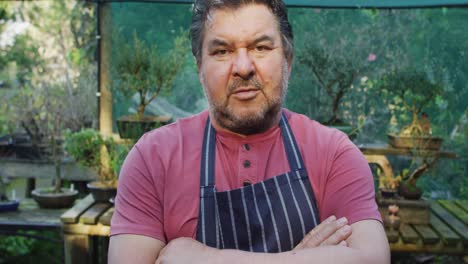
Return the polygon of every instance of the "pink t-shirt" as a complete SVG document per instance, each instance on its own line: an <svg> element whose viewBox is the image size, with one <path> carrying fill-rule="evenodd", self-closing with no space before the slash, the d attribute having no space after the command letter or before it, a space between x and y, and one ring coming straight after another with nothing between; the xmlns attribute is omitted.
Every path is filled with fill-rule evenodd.
<svg viewBox="0 0 468 264"><path fill-rule="evenodd" d="M135 234L148 236L166 242L179 237L195 237L199 210L200 164L205 123L209 115L205 111L192 117L181 119L174 123L146 133L137 143L127 157L120 173L119 184L114 213L111 224L111 235L124 234ZM321 221L331 215L338 217L346 216L351 223L366 219L381 220L375 201L372 175L367 162L357 147L340 131L328 128L304 116L284 109L302 155L317 202ZM216 141L215 182L218 192L242 187L244 182L255 183L284 173L290 170L281 135L279 125L261 134L243 137L217 130ZM250 166L243 166L246 160L250 161Z"/></svg>

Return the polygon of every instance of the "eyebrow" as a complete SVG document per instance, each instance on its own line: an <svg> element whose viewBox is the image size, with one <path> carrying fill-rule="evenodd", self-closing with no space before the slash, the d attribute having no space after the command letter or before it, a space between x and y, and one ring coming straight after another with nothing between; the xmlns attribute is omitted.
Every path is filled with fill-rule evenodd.
<svg viewBox="0 0 468 264"><path fill-rule="evenodd" d="M266 35L263 35L255 39L251 45L253 46L254 45L258 44L258 43L266 41L272 43L270 44L274 44L275 43L274 39L270 36Z"/></svg>
<svg viewBox="0 0 468 264"><path fill-rule="evenodd" d="M219 39L212 39L208 44L208 50L211 50L216 47L223 46L221 47L229 46L229 43L223 40ZM262 35L254 40L249 46L254 46L261 42L267 41L273 44L275 43L274 39L270 36L266 35Z"/></svg>
<svg viewBox="0 0 468 264"><path fill-rule="evenodd" d="M216 47L221 46L228 46L228 43L226 41L219 39L213 39L215 40L211 40L208 44L208 50L211 50Z"/></svg>

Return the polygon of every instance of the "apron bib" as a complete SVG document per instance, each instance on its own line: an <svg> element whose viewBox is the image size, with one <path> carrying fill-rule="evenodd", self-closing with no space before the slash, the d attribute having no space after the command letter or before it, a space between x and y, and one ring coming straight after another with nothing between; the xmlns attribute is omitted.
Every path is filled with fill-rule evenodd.
<svg viewBox="0 0 468 264"><path fill-rule="evenodd" d="M257 183L240 188L222 192L216 192L214 171L215 165L215 137L216 133L208 118L205 128L201 162L200 189L200 205L196 239L208 246L223 249L236 249L254 252L282 252L292 250L303 238L309 232L320 223L315 197L298 147L285 116L282 114L280 125L281 133L291 171Z"/></svg>

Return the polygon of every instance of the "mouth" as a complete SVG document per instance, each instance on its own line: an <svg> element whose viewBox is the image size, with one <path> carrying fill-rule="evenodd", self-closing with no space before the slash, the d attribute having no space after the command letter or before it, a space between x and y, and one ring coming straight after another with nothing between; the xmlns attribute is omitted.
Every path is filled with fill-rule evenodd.
<svg viewBox="0 0 468 264"><path fill-rule="evenodd" d="M243 101L251 100L255 98L260 92L260 90L256 88L240 88L242 89L238 89L231 93L231 94L235 99Z"/></svg>

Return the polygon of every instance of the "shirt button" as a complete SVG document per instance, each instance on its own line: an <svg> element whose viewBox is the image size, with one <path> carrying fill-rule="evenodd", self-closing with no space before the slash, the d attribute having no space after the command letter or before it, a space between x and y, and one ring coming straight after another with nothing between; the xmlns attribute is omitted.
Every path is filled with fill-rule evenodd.
<svg viewBox="0 0 468 264"><path fill-rule="evenodd" d="M250 149L250 145L248 144L244 144L244 147L246 151L249 151Z"/></svg>
<svg viewBox="0 0 468 264"><path fill-rule="evenodd" d="M249 168L251 166L251 162L248 160L244 160L243 164L244 168Z"/></svg>

